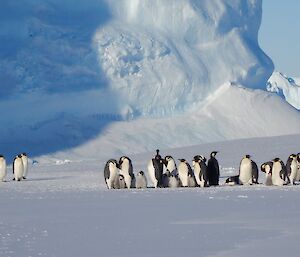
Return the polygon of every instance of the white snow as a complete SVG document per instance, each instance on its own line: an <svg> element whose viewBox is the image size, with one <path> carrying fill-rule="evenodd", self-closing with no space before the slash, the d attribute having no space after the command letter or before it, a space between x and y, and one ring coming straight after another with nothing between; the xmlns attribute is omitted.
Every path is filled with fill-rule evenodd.
<svg viewBox="0 0 300 257"><path fill-rule="evenodd" d="M36 256L68 257L85 256L229 256L265 256L278 257L288 253L290 257L298 256L298 239L300 235L298 198L300 186L268 187L263 185L247 186L225 186L206 188L195 188L128 190L107 190L104 182L103 171L105 160L78 160L76 156L70 156L70 161L62 165L57 165L58 158L48 163L38 163L30 167L28 179L21 182L12 181L0 183L0 216L0 255L13 257ZM246 154L251 154L258 165L265 161L278 156L285 160L289 154L299 150L299 135L290 136L229 141L199 145L192 147L172 149L161 151L162 156L170 154L175 158L186 158L190 163L194 154L203 154L207 157L211 150L219 150L218 158L221 168L222 183L233 168L236 175L241 158ZM141 169L145 170L148 161L155 152L150 152L131 156L135 173ZM260 173L260 182L264 181L264 174ZM12 178L10 166L8 179Z"/></svg>
<svg viewBox="0 0 300 257"><path fill-rule="evenodd" d="M300 79L298 78L293 78L289 77L281 72L275 71L269 79L267 83L267 90L271 92L275 92L284 98L288 102L293 106L298 109L300 109Z"/></svg>

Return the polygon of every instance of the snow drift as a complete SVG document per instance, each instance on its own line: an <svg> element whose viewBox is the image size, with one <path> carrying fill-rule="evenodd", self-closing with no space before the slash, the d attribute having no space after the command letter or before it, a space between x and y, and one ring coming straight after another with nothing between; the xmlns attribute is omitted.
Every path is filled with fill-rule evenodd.
<svg viewBox="0 0 300 257"><path fill-rule="evenodd" d="M288 102L297 109L299 110L300 108L300 79L298 78L292 78L280 72L275 71L269 79L267 83L267 90L271 92L275 92L279 95L286 99L287 103Z"/></svg>

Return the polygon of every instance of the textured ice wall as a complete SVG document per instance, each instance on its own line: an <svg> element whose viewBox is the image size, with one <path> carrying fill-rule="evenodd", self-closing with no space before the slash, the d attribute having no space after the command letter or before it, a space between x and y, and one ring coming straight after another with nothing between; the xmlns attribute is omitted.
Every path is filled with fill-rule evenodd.
<svg viewBox="0 0 300 257"><path fill-rule="evenodd" d="M265 88L265 84L273 70L273 63L263 52L260 48L257 40L259 27L261 22L262 8L262 0L174 0L154 0L150 1L140 0L122 0L118 1L107 0L113 18L103 27L99 28L93 40L98 51L99 63L110 83L110 87L123 96L123 100L134 113L161 115L186 109L203 100L210 93L227 81L241 84L251 88Z"/></svg>

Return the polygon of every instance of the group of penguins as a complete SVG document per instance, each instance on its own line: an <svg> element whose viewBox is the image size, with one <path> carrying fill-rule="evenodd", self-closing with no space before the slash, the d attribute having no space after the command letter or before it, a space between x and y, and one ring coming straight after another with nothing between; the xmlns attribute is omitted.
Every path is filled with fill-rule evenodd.
<svg viewBox="0 0 300 257"><path fill-rule="evenodd" d="M217 151L211 152L208 162L203 155L197 155L193 157L192 166L184 159L179 159L178 168L173 157L169 155L162 158L157 149L156 154L149 162L147 166L149 176L155 188L197 187L219 186L220 170L218 160L216 159ZM140 188L148 188L147 179L143 171L139 171L135 177L133 170L132 161L127 156L122 156L119 160L111 159L107 161L104 170L104 177L108 189ZM281 186L289 184L295 184L295 182L300 181L300 153L296 154L291 154L288 158L286 165L279 157L264 163L260 166L261 171L266 174L265 185L270 185ZM245 155L240 162L239 171L239 175L228 177L225 182L226 185L247 185L258 184L259 170L257 164L252 160L250 155Z"/></svg>
<svg viewBox="0 0 300 257"><path fill-rule="evenodd" d="M21 181L22 179L26 179L28 172L28 157L26 153L22 153L15 156L13 163L13 180L17 181ZM0 182L5 182L6 180L7 170L7 166L5 157L2 155L0 155Z"/></svg>

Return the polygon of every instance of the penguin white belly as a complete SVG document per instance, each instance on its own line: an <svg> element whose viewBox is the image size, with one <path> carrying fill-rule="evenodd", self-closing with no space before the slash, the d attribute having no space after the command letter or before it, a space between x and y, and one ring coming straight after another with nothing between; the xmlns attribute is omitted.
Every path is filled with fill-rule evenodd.
<svg viewBox="0 0 300 257"><path fill-rule="evenodd" d="M4 159L0 160L0 181L5 181L6 173L7 175L6 161L7 160Z"/></svg>
<svg viewBox="0 0 300 257"><path fill-rule="evenodd" d="M130 189L131 188L132 180L131 176L128 174L122 176L124 176L125 183L127 188Z"/></svg>
<svg viewBox="0 0 300 257"><path fill-rule="evenodd" d="M14 165L14 177L16 181L18 181L22 179L24 171L23 163L21 158L19 158L15 160Z"/></svg>
<svg viewBox="0 0 300 257"><path fill-rule="evenodd" d="M297 165L297 161L295 160L294 159L291 163L291 173L289 177L291 185L292 184L294 184L296 180L298 168Z"/></svg>
<svg viewBox="0 0 300 257"><path fill-rule="evenodd" d="M266 178L265 183L266 186L270 186L273 185L272 180L272 175L273 174L270 173L266 174Z"/></svg>
<svg viewBox="0 0 300 257"><path fill-rule="evenodd" d="M195 163L194 168L194 174L197 184L200 185L201 183L200 179L200 175L201 169L199 164L197 163Z"/></svg>
<svg viewBox="0 0 300 257"><path fill-rule="evenodd" d="M297 160L297 170L296 181L300 181L300 164Z"/></svg>
<svg viewBox="0 0 300 257"><path fill-rule="evenodd" d="M149 176L155 188L157 188L158 181L155 176L155 171L152 160L150 160L147 167Z"/></svg>
<svg viewBox="0 0 300 257"><path fill-rule="evenodd" d="M241 161L240 169L239 180L241 184L246 185L252 184L252 164L250 159L245 159Z"/></svg>
<svg viewBox="0 0 300 257"><path fill-rule="evenodd" d="M280 163L276 162L275 162L272 169L272 184L278 186L283 186L285 182L284 181L280 176L280 172L282 168Z"/></svg>
<svg viewBox="0 0 300 257"><path fill-rule="evenodd" d="M23 177L26 178L28 173L28 157L23 155L21 158L22 158L24 172L23 173Z"/></svg>
<svg viewBox="0 0 300 257"><path fill-rule="evenodd" d="M114 188L115 183L117 178L118 172L118 170L117 169L113 169L111 170L110 171L110 175L108 179L106 179L106 184L107 182L108 189L110 189Z"/></svg>
<svg viewBox="0 0 300 257"><path fill-rule="evenodd" d="M188 187L188 169L186 165L184 164L179 164L178 171L179 176L181 183L183 187Z"/></svg>

